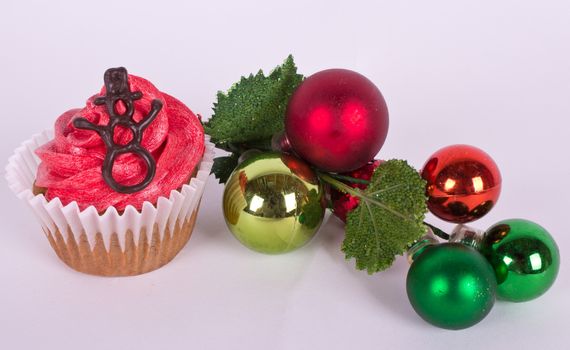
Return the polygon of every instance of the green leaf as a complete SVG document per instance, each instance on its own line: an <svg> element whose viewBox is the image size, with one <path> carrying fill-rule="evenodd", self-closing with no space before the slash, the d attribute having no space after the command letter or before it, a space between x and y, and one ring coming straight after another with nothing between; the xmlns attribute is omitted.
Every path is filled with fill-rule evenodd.
<svg viewBox="0 0 570 350"><path fill-rule="evenodd" d="M355 258L357 268L361 270L365 269L371 274L385 269L391 266L396 256L405 252L409 244L421 237L426 231L423 221L427 209L426 205L425 182L414 168L410 167L405 160L390 160L381 164L375 171L368 187L363 191L350 188L344 189L360 198L360 204L347 215L346 236L342 247L347 259Z"/></svg>
<svg viewBox="0 0 570 350"><path fill-rule="evenodd" d="M321 204L321 199L318 195L316 190L313 189L308 192L307 197L307 203L303 205L301 209L301 213L299 217L299 222L304 225L310 229L314 229L321 223L323 215L323 208Z"/></svg>
<svg viewBox="0 0 570 350"><path fill-rule="evenodd" d="M215 176L217 178L218 178L220 183L225 183L228 179L231 174L238 164L238 156L235 154L231 154L230 156L226 156L220 157L215 158L211 171Z"/></svg>
<svg viewBox="0 0 570 350"><path fill-rule="evenodd" d="M204 124L206 133L210 135L216 146L223 149L230 150L230 144L238 144L249 143L261 140L270 140L274 134L284 129L284 117L288 101L294 91L302 81L303 76L297 73L297 68L290 54L283 64L272 71L269 76L265 76L261 70L257 74L244 77L225 93L218 92L217 101L214 105L214 115Z"/></svg>

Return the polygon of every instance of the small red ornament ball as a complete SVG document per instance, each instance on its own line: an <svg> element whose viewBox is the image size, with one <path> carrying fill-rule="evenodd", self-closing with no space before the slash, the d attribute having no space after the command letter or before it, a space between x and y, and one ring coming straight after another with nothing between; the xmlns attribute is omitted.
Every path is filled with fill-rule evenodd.
<svg viewBox="0 0 570 350"><path fill-rule="evenodd" d="M359 205L359 199L351 195L332 188L331 187L330 193L332 210L335 216L336 216L344 222L346 222L347 214ZM375 160L368 163L362 167L354 171L342 174L350 177L369 181L371 178L375 169L384 161L381 160ZM348 182L344 182L354 188L358 188L363 190L367 188L367 184Z"/></svg>
<svg viewBox="0 0 570 350"><path fill-rule="evenodd" d="M320 169L331 172L348 172L363 166L375 157L386 139L389 124L387 107L383 97L379 90L369 79L358 73L344 69L329 69L317 73L304 80L291 97L286 111L285 127L287 138L292 148L299 156Z"/></svg>
<svg viewBox="0 0 570 350"><path fill-rule="evenodd" d="M428 208L435 215L444 220L455 223L467 223L480 218L491 210L499 198L502 180L500 172L494 160L486 153L480 149L469 145L452 145L443 148L432 155L424 166L421 175L427 182Z"/></svg>

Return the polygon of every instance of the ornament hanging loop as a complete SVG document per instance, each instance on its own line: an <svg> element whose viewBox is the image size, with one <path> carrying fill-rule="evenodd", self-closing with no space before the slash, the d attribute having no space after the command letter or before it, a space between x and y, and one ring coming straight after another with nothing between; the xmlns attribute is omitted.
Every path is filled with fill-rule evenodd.
<svg viewBox="0 0 570 350"><path fill-rule="evenodd" d="M484 235L484 231L462 224L458 224L453 230L450 236L449 243L461 243L477 250L480 248L482 240Z"/></svg>
<svg viewBox="0 0 570 350"><path fill-rule="evenodd" d="M429 246L439 244L439 241L434 234L431 227L427 225L427 230L425 234L419 239L410 245L406 253L406 256L409 264L412 264L417 257Z"/></svg>

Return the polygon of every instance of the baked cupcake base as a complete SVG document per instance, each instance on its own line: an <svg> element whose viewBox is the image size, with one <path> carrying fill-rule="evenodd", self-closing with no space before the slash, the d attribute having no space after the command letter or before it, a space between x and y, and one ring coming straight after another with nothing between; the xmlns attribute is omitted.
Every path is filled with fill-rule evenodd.
<svg viewBox="0 0 570 350"><path fill-rule="evenodd" d="M72 232L68 231L65 235L66 239L58 229L54 232L44 231L52 247L58 256L63 262L76 271L99 276L133 276L152 271L161 267L171 261L187 243L192 233L196 220L198 209L196 209L188 220L183 225L177 225L171 233L168 227L162 236L156 226L147 234L146 229L141 230L138 241L135 243L133 231L128 230L125 235L125 245L124 250L120 245L117 233L112 234L109 249L107 250L101 233L96 234L95 243L92 248L86 234L80 235L77 242Z"/></svg>
<svg viewBox="0 0 570 350"><path fill-rule="evenodd" d="M81 211L75 202L64 205L56 198L48 202L43 194L33 195L33 185L39 160L34 153L35 148L48 141L53 135L49 132L44 132L23 143L15 152L6 168L6 177L12 189L19 197L27 202L42 224L42 228L55 252L62 261L77 271L100 276L130 276L145 273L156 269L171 261L185 245L191 236L195 223L201 197L213 163L214 147L206 137L204 155L197 168L196 175L178 191L172 191L169 198L161 197L155 205L146 201L140 211L129 205L121 214L112 206L100 215L93 206Z"/></svg>

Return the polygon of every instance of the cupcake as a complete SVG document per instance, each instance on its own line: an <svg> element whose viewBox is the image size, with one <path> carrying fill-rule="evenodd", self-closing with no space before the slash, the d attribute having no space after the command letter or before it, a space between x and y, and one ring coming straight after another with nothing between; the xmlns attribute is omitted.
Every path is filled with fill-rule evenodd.
<svg viewBox="0 0 570 350"><path fill-rule="evenodd" d="M136 275L157 269L172 260L189 239L195 223L201 196L212 165L213 146L204 132L199 118L181 102L169 95L160 91L147 80L128 74L124 68L111 68L104 73L104 86L100 92L88 99L85 108L68 110L56 120L53 132L46 131L23 143L9 160L6 176L14 192L28 203L36 214L52 247L60 259L75 270L95 275L112 276Z"/></svg>

